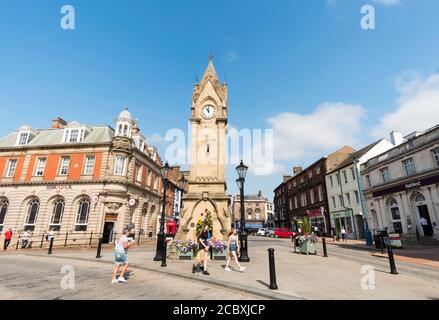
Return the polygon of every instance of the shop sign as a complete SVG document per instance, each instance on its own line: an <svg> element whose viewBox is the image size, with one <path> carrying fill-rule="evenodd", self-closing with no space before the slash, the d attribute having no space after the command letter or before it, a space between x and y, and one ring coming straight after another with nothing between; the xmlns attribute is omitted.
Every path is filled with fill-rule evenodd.
<svg viewBox="0 0 439 320"><path fill-rule="evenodd" d="M308 217L311 218L321 216L323 216L324 208L322 207L318 208L320 209L308 210L307 213Z"/></svg>
<svg viewBox="0 0 439 320"><path fill-rule="evenodd" d="M403 247L401 239L400 234L396 233L390 233L388 236L389 241L392 248L400 249Z"/></svg>

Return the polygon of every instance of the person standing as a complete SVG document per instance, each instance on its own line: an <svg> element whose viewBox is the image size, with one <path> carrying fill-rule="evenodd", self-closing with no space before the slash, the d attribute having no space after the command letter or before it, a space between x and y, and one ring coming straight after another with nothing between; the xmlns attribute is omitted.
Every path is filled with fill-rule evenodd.
<svg viewBox="0 0 439 320"><path fill-rule="evenodd" d="M423 230L424 234L424 236L430 236L431 232L430 231L428 220L424 217L421 217L420 220L420 224Z"/></svg>
<svg viewBox="0 0 439 320"><path fill-rule="evenodd" d="M229 234L228 245L228 256L225 268L224 270L227 271L232 271L230 268L230 263L232 259L233 259L239 268L239 271L242 272L246 269L240 265L238 259L238 254L237 256L238 250L238 241L237 230L233 228L230 232Z"/></svg>
<svg viewBox="0 0 439 320"><path fill-rule="evenodd" d="M126 227L123 230L122 235L119 239L115 247L114 252L114 257L115 267L113 272L112 279L111 283L126 283L127 281L124 276L128 268L127 249L133 245L134 245L134 241L127 239L130 232L130 228ZM121 266L123 266L119 276L117 279L117 274Z"/></svg>
<svg viewBox="0 0 439 320"><path fill-rule="evenodd" d="M200 250L199 249L200 254L200 258L197 264L193 265L192 272L194 273L199 269L202 264L203 266L203 274L206 275L210 275L207 270L207 264L209 248L208 238L209 236L209 226L206 224L204 224L201 232L198 238L198 243Z"/></svg>
<svg viewBox="0 0 439 320"><path fill-rule="evenodd" d="M342 227L341 231L342 239L343 242L347 242L346 231L345 227Z"/></svg>
<svg viewBox="0 0 439 320"><path fill-rule="evenodd" d="M5 232L4 245L4 251L6 251L11 241L13 235L12 228L10 228Z"/></svg>

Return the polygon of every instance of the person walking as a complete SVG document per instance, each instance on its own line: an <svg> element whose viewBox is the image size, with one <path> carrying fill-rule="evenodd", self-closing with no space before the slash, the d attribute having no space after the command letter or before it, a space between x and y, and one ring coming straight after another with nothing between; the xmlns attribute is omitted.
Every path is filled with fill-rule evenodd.
<svg viewBox="0 0 439 320"><path fill-rule="evenodd" d="M345 227L342 227L341 231L342 239L343 242L347 242L346 230Z"/></svg>
<svg viewBox="0 0 439 320"><path fill-rule="evenodd" d="M232 259L234 260L238 267L240 272L242 272L246 269L240 265L238 259L238 254L237 256L238 250L238 241L237 230L233 228L230 232L229 234L228 245L228 256L225 268L224 270L227 271L232 271L230 268L230 263Z"/></svg>
<svg viewBox="0 0 439 320"><path fill-rule="evenodd" d="M197 264L192 266L192 272L194 273L198 270L199 270L201 265L203 265L203 274L206 275L210 275L207 270L207 264L209 248L208 238L209 236L209 226L206 224L204 224L201 232L198 238L198 243L200 250L199 249L200 257L200 258Z"/></svg>
<svg viewBox="0 0 439 320"><path fill-rule="evenodd" d="M27 229L23 234L22 239L22 247L20 248L25 249L29 244L29 239L30 233Z"/></svg>
<svg viewBox="0 0 439 320"><path fill-rule="evenodd" d="M114 252L114 259L115 267L113 272L112 279L111 283L126 283L127 281L124 276L128 268L127 249L136 243L132 240L128 240L128 236L130 232L130 228L126 227L123 230L122 235L119 239L115 247ZM117 274L121 266L123 266L120 273L119 277L117 279Z"/></svg>
<svg viewBox="0 0 439 320"><path fill-rule="evenodd" d="M4 239L4 251L6 251L11 241L13 234L12 228L10 228L5 232Z"/></svg>

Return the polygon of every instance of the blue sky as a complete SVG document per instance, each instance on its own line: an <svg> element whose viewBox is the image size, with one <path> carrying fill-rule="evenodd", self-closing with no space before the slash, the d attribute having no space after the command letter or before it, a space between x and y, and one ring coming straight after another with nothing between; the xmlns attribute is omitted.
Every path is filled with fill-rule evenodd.
<svg viewBox="0 0 439 320"><path fill-rule="evenodd" d="M157 138L173 127L186 129L195 74L201 76L207 64L209 51L214 50L216 71L229 85L229 123L236 128L274 128L276 141L275 154L276 171L268 176L249 176L247 186L249 193L260 189L271 198L272 191L281 180L282 174L298 163L306 165L347 143L358 148L388 134L392 130L400 130L404 133L425 129L439 122L439 23L439 2L435 0L313 0L276 0L210 1L206 0L124 1L109 0L17 1L0 0L0 112L2 116L0 137L24 124L37 128L48 127L55 116L90 124L110 124L124 106L128 106L133 115L139 119L142 132L163 151L165 147ZM76 9L76 29L67 31L60 28L60 8L67 3ZM361 8L365 4L373 5L376 12L376 30L365 31L360 28ZM236 193L235 174L231 168L228 175L229 193Z"/></svg>

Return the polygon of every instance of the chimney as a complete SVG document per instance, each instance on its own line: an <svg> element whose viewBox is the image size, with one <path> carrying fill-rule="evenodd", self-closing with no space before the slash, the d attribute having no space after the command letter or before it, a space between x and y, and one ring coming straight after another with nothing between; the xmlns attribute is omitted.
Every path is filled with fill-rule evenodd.
<svg viewBox="0 0 439 320"><path fill-rule="evenodd" d="M293 168L293 174L294 176L302 172L302 168L301 166L297 166Z"/></svg>
<svg viewBox="0 0 439 320"><path fill-rule="evenodd" d="M403 143L404 141L404 139L402 133L396 131L392 131L390 134L390 138L391 142L394 146L397 146Z"/></svg>
<svg viewBox="0 0 439 320"><path fill-rule="evenodd" d="M284 175L283 178L283 182L284 182L288 181L291 177L292 176Z"/></svg>
<svg viewBox="0 0 439 320"><path fill-rule="evenodd" d="M56 129L60 129L64 128L67 124L67 122L63 119L60 117L58 117L54 119L53 118L51 128Z"/></svg>

